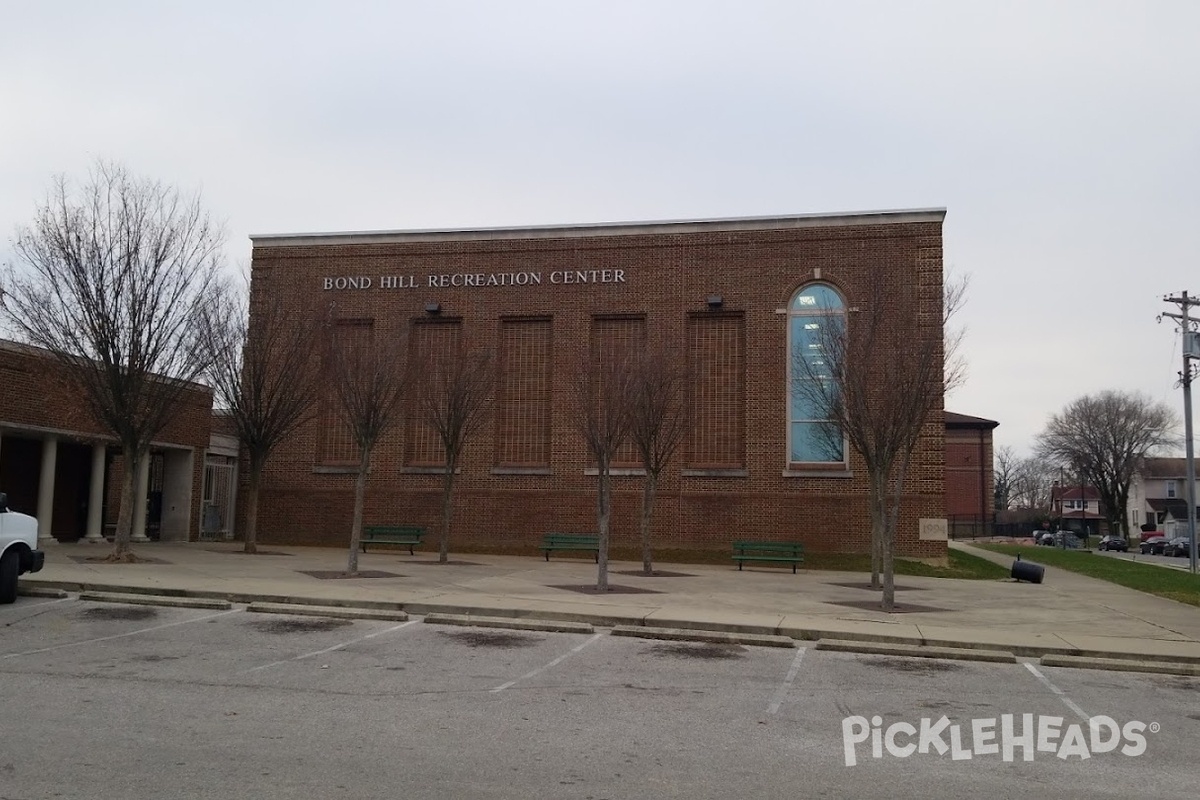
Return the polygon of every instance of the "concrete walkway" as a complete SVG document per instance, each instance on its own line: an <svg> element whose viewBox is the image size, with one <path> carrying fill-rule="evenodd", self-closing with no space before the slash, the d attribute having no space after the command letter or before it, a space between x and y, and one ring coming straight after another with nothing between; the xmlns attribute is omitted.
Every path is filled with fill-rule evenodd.
<svg viewBox="0 0 1200 800"><path fill-rule="evenodd" d="M642 577L637 563L615 562L610 565L610 583L624 590L601 595L586 591L596 583L596 566L589 560L555 557L548 563L540 558L472 554L454 556L450 565L438 565L434 553L371 552L360 556L359 569L367 576L350 579L329 577L345 569L346 551L337 549L265 546L266 555L246 556L237 544L209 543L138 545L134 551L153 562L129 565L98 563L110 547L81 544L51 546L42 572L21 577L21 587L154 593L341 606L399 608L414 614L447 613L786 635L798 639L837 639L937 646L1004 649L1021 656L1068 655L1200 663L1200 609L1047 566L1043 584L908 577L897 578L900 613L886 614L878 610L878 595L867 588L865 574L747 567L739 572L734 565L656 564L671 576ZM1012 559L955 542L951 545L1009 567Z"/></svg>

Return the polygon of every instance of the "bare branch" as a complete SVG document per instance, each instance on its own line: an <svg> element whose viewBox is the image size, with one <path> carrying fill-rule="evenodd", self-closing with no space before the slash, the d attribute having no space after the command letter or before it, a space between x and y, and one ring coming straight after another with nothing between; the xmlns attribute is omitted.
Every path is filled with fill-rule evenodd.
<svg viewBox="0 0 1200 800"><path fill-rule="evenodd" d="M240 443L245 448L249 463L246 524L244 546L247 553L256 552L256 525L258 491L264 466L274 448L312 417L320 374L317 355L321 322L313 317L289 313L278 296L257 299L252 325L247 294L225 283L212 294L214 299L201 319L203 327L201 341L209 368L205 374L214 391L218 403L231 418Z"/></svg>
<svg viewBox="0 0 1200 800"><path fill-rule="evenodd" d="M403 336L376 336L373 320L334 318L330 324L325 370L331 382L335 407L358 449L359 467L355 485L355 504L349 548L348 573L356 573L366 484L373 449L383 434L398 421L407 385L408 375L405 365Z"/></svg>
<svg viewBox="0 0 1200 800"><path fill-rule="evenodd" d="M1038 453L1044 460L1073 469L1098 491L1110 532L1127 534L1127 510L1129 489L1133 474L1145 457L1179 443L1177 416L1172 409L1139 393L1109 390L1076 399L1060 413L1051 416L1038 446Z"/></svg>
<svg viewBox="0 0 1200 800"><path fill-rule="evenodd" d="M95 417L118 438L125 452L125 485L113 558L127 558L132 525L133 479L151 441L173 415L181 395L209 367L200 322L209 303L220 257L223 232L205 213L198 197L186 197L164 184L132 176L119 165L98 162L88 181L76 189L64 178L57 179L31 225L20 229L14 246L23 271L7 270L4 308L18 333L30 343L53 352Z"/></svg>

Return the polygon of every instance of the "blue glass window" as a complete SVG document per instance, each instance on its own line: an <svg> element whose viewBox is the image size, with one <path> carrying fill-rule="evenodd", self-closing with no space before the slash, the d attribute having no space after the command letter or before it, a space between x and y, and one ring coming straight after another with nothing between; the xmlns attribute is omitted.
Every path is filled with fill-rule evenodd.
<svg viewBox="0 0 1200 800"><path fill-rule="evenodd" d="M824 344L845 325L845 304L840 294L830 286L823 284L809 284L794 295L789 311L788 334L789 370L789 419L788 440L789 462L796 464L841 464L845 462L845 439L836 425L829 420L828 403L835 386L825 360Z"/></svg>

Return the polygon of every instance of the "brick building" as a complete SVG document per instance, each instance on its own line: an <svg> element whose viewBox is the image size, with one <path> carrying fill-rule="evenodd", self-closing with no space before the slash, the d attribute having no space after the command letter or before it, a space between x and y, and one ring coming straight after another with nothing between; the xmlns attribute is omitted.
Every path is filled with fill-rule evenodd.
<svg viewBox="0 0 1200 800"><path fill-rule="evenodd" d="M40 543L102 541L114 532L119 511L122 473L120 447L92 415L48 351L0 339L0 489L8 494L12 508L38 516ZM150 461L140 475L137 489L145 500L135 511L133 540L188 540L196 537L202 470L212 411L212 392L197 384L185 392L171 420L152 445Z"/></svg>
<svg viewBox="0 0 1200 800"><path fill-rule="evenodd" d="M865 552L869 541L866 471L852 450L821 435L828 423L810 418L789 377L811 331L832 316L853 325L869 280L885 281L889 297L918 311L921 322L905 335L941 344L942 209L836 215L471 230L271 235L253 236L252 306L271 296L296 313L328 316L343 334L406 340L409 352L450 359L460 352L489 350L498 371L489 423L467 446L457 483L452 548L528 552L547 530L594 531L597 480L574 420L577 365L642 341L663 340L691 366L693 429L662 478L654 519L654 539L659 550L726 549L735 538L796 538L814 550ZM264 542L345 545L351 522L355 451L325 385L315 419L276 451L263 479L258 534ZM385 436L373 454L364 524L417 524L438 530L443 457L435 436L410 416ZM945 557L944 430L940 406L924 428L910 471L898 536L898 553L915 557ZM615 471L612 534L616 550L636 543L643 476L628 447Z"/></svg>
<svg viewBox="0 0 1200 800"><path fill-rule="evenodd" d="M946 513L952 534L964 535L990 533L995 513L995 478L993 464L993 431L1000 423L992 420L946 411L944 415L946 428L945 491Z"/></svg>

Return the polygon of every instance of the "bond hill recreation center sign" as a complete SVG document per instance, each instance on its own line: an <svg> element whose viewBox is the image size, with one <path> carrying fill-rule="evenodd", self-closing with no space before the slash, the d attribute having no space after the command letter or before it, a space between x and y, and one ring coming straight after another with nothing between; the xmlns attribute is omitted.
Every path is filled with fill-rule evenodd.
<svg viewBox="0 0 1200 800"><path fill-rule="evenodd" d="M544 273L539 271L472 273L430 274L423 277L415 275L395 275L326 277L322 279L323 290L397 290L406 289L462 287L473 288L554 285L626 283L625 269L586 269L582 270L556 270Z"/></svg>

